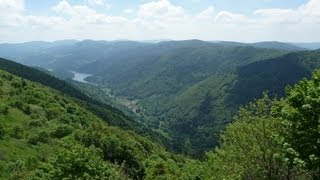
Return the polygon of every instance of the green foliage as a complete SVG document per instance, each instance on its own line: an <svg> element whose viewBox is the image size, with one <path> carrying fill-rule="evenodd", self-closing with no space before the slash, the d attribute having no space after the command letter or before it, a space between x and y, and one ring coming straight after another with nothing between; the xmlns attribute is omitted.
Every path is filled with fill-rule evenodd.
<svg viewBox="0 0 320 180"><path fill-rule="evenodd" d="M78 144L72 144L72 142L68 142L71 144L67 144L63 145L54 156L50 158L48 163L44 165L39 172L36 173L39 178L50 179L86 179L113 179L117 180L127 179L125 175L119 172L119 167L113 165L109 163L104 162L98 149L92 147L86 148Z"/></svg>
<svg viewBox="0 0 320 180"><path fill-rule="evenodd" d="M47 143L49 140L49 134L45 131L41 131L41 132L33 134L28 137L28 143L32 144L33 145L37 145L39 143Z"/></svg>
<svg viewBox="0 0 320 180"><path fill-rule="evenodd" d="M19 139L23 137L23 131L24 131L22 127L18 126L14 126L16 127L13 127L11 135L13 137Z"/></svg>
<svg viewBox="0 0 320 180"><path fill-rule="evenodd" d="M5 135L6 134L5 129L2 124L1 126L0 124L0 139L3 139Z"/></svg>
<svg viewBox="0 0 320 180"><path fill-rule="evenodd" d="M0 153L4 155L0 162L0 179L103 179L144 179L149 171L145 165L149 158L160 154L172 164L178 164L183 162L184 158L178 160L171 154L165 151L164 147L152 141L147 137L143 137L132 131L125 131L117 127L113 127L108 125L101 119L86 109L82 102L71 98L53 90L35 83L18 78L0 70L0 76L3 83L2 89L4 93L0 98L0 103L2 107L8 107L8 112L4 114L0 114ZM121 121L121 116L110 117L112 121ZM16 86L11 83L16 81L16 84L26 84L23 86ZM174 165L178 167L177 171L181 171L185 167Z"/></svg>
<svg viewBox="0 0 320 180"><path fill-rule="evenodd" d="M62 138L72 133L73 129L71 126L67 125L60 125L50 133L51 137L58 138Z"/></svg>
<svg viewBox="0 0 320 180"><path fill-rule="evenodd" d="M146 180L159 179L179 179L177 178L181 175L178 173L180 173L176 163L171 159L167 159L159 156L153 156L155 157L151 157L146 163L146 166L148 170L147 172L147 176L145 178Z"/></svg>
<svg viewBox="0 0 320 180"><path fill-rule="evenodd" d="M220 131L224 129L225 125L231 122L239 107L257 98L261 98L262 92L268 91L270 96L283 97L285 86L294 84L304 77L309 77L313 70L320 67L319 60L319 51L313 51L291 52L272 49L257 49L252 47L221 45L191 41L185 42L178 42L162 43L164 47L171 46L172 50L155 51L147 54L141 53L137 54L133 52L129 56L122 57L119 61L113 62L113 58L96 62L80 68L84 71L90 71L95 75L88 79L101 87L113 90L111 95L116 97L123 96L137 103L135 109L139 110L137 114L138 119L151 128L174 140L173 149L179 152L201 157L202 152L218 145ZM283 46L275 42L269 42L277 46ZM255 46L266 47L263 43Z"/></svg>
<svg viewBox="0 0 320 180"><path fill-rule="evenodd" d="M88 85L79 85L83 92L78 91L67 83L43 76L46 81L39 78L39 72L29 74L18 72L13 68L7 65L3 66L10 72L52 87L72 96L86 101L85 105L92 112L112 125L117 126L149 136L176 151L197 156L202 156L203 152L217 146L220 132L236 113L239 106L247 103L256 98L260 98L263 91L268 90L272 93L283 95L282 90L285 85L294 83L307 73L294 73L304 68L286 62L289 66L280 66L274 68L278 74L271 71L268 77L263 76L264 69L256 68L258 72L245 77L246 69L237 71L245 66L271 58L275 58L296 50L303 50L288 44L277 42L267 42L248 44L229 42L212 43L196 40L164 42L152 44L133 42L117 42L91 41L75 42L62 47L55 43L30 45L43 49L40 53L24 44L17 48L13 45L9 45L3 48L10 50L2 54L20 56L22 62L51 69L57 74L70 78L70 70L93 74L93 76L86 79L103 90L98 91L96 87ZM150 128L154 129L157 133L151 131L123 115L104 103L111 104L123 110L129 115ZM131 101L119 105L123 98ZM249 66L249 74L253 70L255 66ZM258 86L251 86L256 82ZM289 75L290 80L285 81ZM106 95L105 89L109 89ZM102 102L98 103L92 99ZM56 48L46 48L53 46Z"/></svg>
<svg viewBox="0 0 320 180"><path fill-rule="evenodd" d="M320 72L316 72L311 80L303 80L296 86L287 90L287 98L280 100L270 100L267 95L243 108L241 108L235 122L227 126L221 137L221 145L213 151L207 153L207 158L202 162L166 152L163 146L149 139L149 137L163 137L149 131L109 106L91 99L87 96L81 100L74 98L84 93L78 91L70 92L63 90L64 94L0 70L0 111L0 179L202 179L319 179L319 122ZM241 86L239 95L235 95L234 87L238 87L239 73L235 69L243 65L262 60L267 55L273 57L283 53L263 49L257 55L254 48L231 48L213 47L202 44L200 48L180 48L177 53L171 52L154 60L160 65L154 71L155 75L144 81L137 81L127 90L141 92L141 106L151 105L142 114L146 124L151 124L160 132L178 142L172 148L185 153L201 156L200 152L218 144L217 139L219 132L230 120L237 106L259 94L260 89L246 93L245 89L250 86ZM318 52L290 54L281 58L288 59L299 56L293 62L294 66L290 71L298 70L307 74L317 66ZM286 73L280 73L271 78L271 82L283 82L281 78ZM258 78L248 79L247 83L260 81L263 76L257 72ZM227 58L215 57L215 48ZM5 66L17 73L17 66ZM181 63L181 54L187 55L184 60L186 64ZM195 64L188 66L197 57L201 59ZM238 97L237 102L230 102L230 97ZM123 128L110 126L102 120ZM142 84L151 89L139 89ZM263 61L272 64L279 60ZM166 78L162 73L169 75L174 79ZM245 67L243 72L252 72ZM301 61L307 56L308 62ZM205 67L199 65L203 60ZM210 50L211 54L202 55ZM30 78L39 78L21 74ZM119 86L119 90L128 91ZM196 72L190 76L189 71ZM141 71L145 76L149 73ZM210 66L213 59L215 64ZM131 74L133 79L138 77ZM181 71L176 70L183 66ZM228 61L229 57L234 62Z"/></svg>
<svg viewBox="0 0 320 180"><path fill-rule="evenodd" d="M1 104L0 107L0 113L4 115L7 115L8 113L9 107L7 106L5 106Z"/></svg>
<svg viewBox="0 0 320 180"><path fill-rule="evenodd" d="M111 125L120 127L127 130L132 130L145 136L151 137L156 141L160 142L163 144L169 144L170 139L165 138L159 134L154 132L137 122L123 114L120 110L116 109L104 102L102 102L90 97L85 93L82 92L71 84L67 82L52 76L42 71L19 64L5 59L0 58L0 69L1 69L18 76L41 84L57 90L69 96L70 96L88 110L97 116L106 121ZM34 88L32 89L27 89L26 94L23 98L23 101L33 105L36 104L40 104L43 106L32 106L25 104L18 98L11 102L14 106L28 114L38 114L42 111L41 107L46 107L45 102L50 101L59 101L59 104L51 104L45 111L40 113L45 113L47 119L51 120L57 117L62 121L80 121L75 114L76 110L73 106L67 106L67 100L66 102L62 100L57 96L46 99L46 94L38 88ZM11 82L11 86L15 87L15 90L8 92L13 96L17 93L21 93L23 87L27 86L29 84L24 80L20 79L16 79L11 75L2 74L3 78ZM63 113L66 109L67 114ZM0 104L0 113L2 108ZM63 114L64 118L59 115Z"/></svg>
<svg viewBox="0 0 320 180"><path fill-rule="evenodd" d="M174 140L173 149L179 152L193 155L199 157L206 150L210 149L218 144L219 134L226 124L230 122L240 104L232 104L228 99L232 94L231 90L236 78L236 69L242 66L258 61L280 56L288 52L287 51L267 49L258 49L251 47L246 47L224 46L193 40L189 41L161 43L152 48L157 49L146 53L141 52L123 56L120 60L110 63L113 59L108 59L108 61L99 61L81 68L85 71L91 68L97 70L92 72L95 76L87 78L91 81L103 87L112 89L112 95L119 97L123 96L129 99L137 101L138 119L149 127Z"/></svg>
<svg viewBox="0 0 320 180"><path fill-rule="evenodd" d="M284 138L283 140L288 150L287 154L290 159L291 163L299 163L305 166L305 168L310 171L314 171L316 177L319 178L320 176L320 121L319 122L320 116L320 71L316 71L313 75L311 80L302 80L293 88L287 87L287 93L286 106L283 107L281 113L285 120L284 123L285 130L284 131Z"/></svg>
<svg viewBox="0 0 320 180"><path fill-rule="evenodd" d="M239 114L236 118L234 123L230 124L222 135L222 145L214 151L207 153L207 160L205 164L206 169L204 179L319 179L319 142L320 136L319 125L320 105L319 107L320 91L320 71L316 71L310 80L305 79L299 82L294 88L287 87L287 98L280 100L270 100L266 95L262 98L240 110Z"/></svg>
<svg viewBox="0 0 320 180"><path fill-rule="evenodd" d="M218 179L226 178L229 179L283 179L288 177L286 165L281 161L282 151L281 146L274 136L280 131L280 119L272 117L272 107L274 103L266 97L257 101L242 109L241 110L234 123L228 126L222 136L222 146L216 149L214 153L212 152L207 154L208 158L208 165L207 178Z"/></svg>

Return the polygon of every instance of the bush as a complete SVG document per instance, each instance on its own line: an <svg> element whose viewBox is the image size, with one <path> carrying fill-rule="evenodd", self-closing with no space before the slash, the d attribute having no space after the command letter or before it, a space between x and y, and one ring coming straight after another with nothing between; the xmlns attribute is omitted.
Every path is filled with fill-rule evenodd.
<svg viewBox="0 0 320 180"><path fill-rule="evenodd" d="M41 127L45 124L44 123L43 121L39 119L34 119L36 120L32 120L29 124L29 127L32 127L30 128L35 127Z"/></svg>
<svg viewBox="0 0 320 180"><path fill-rule="evenodd" d="M0 114L7 115L9 112L9 107L5 105L0 105Z"/></svg>
<svg viewBox="0 0 320 180"><path fill-rule="evenodd" d="M49 134L46 132L44 131L39 132L41 133L33 134L29 137L28 142L29 143L33 145L37 145L39 143L47 143L49 140Z"/></svg>
<svg viewBox="0 0 320 180"><path fill-rule="evenodd" d="M38 173L38 176L40 176L40 179L111 179L118 180L127 179L118 167L110 164L103 161L100 154L98 150L94 148L86 148L78 144L72 144L68 143L68 145L64 145L67 147L60 148L49 161L49 163L44 165L41 170L42 173Z"/></svg>
<svg viewBox="0 0 320 180"><path fill-rule="evenodd" d="M67 125L61 125L59 126L54 130L51 132L51 137L58 138L62 138L72 133L73 129L71 126Z"/></svg>
<svg viewBox="0 0 320 180"><path fill-rule="evenodd" d="M12 131L12 132L11 136L17 139L19 139L23 137L24 130L22 130L24 129L18 126L15 126Z"/></svg>

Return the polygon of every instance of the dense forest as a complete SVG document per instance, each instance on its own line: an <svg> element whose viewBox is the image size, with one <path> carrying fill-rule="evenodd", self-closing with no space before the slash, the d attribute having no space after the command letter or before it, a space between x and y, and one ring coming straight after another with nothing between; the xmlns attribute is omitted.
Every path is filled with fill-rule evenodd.
<svg viewBox="0 0 320 180"><path fill-rule="evenodd" d="M320 144L320 131L319 127L320 105L320 71L316 71L310 80L304 79L293 86L288 86L285 91L285 97L280 99L269 98L267 94L241 108L233 123L229 124L221 134L221 145L207 152L203 160L196 160L180 155L176 155L169 152L160 144L153 142L150 138L139 135L132 131L126 131L121 128L109 125L106 120L97 116L79 100L64 93L11 74L5 71L0 71L0 80L0 175L2 179L316 179L320 178L320 164L319 160ZM121 122L121 118L113 117Z"/></svg>
<svg viewBox="0 0 320 180"><path fill-rule="evenodd" d="M158 133L156 133L149 129L138 123L133 119L127 116L121 111L113 107L107 103L111 101L102 101L99 96L95 94L91 95L93 91L90 89L90 94L83 92L84 87L80 88L73 84L55 77L40 70L28 67L12 61L0 58L0 69L1 69L25 79L33 81L49 87L59 91L73 98L84 106L97 116L105 120L111 125L120 127L126 130L131 130L143 135L151 137L155 141L159 141L159 143L165 144L169 149L173 149L173 143L168 139Z"/></svg>
<svg viewBox="0 0 320 180"><path fill-rule="evenodd" d="M18 44L0 44L0 54L25 64L45 68L40 70L68 81L67 83L56 78L48 80L51 76L32 73L26 73L23 77L63 91L67 94L81 100L99 117L107 120L110 124L148 136L176 152L200 158L204 157L204 153L220 144L220 135L225 126L232 122L239 108L255 99L262 97L262 93L267 91L270 97L283 97L285 87L296 83L304 77L310 77L313 70L319 68L320 53L318 50L310 51L296 45L278 42L243 43L222 41L216 42L207 42L198 40L172 41L153 43L149 43L129 41L98 41L87 40L83 41L61 41L49 43L43 42L33 42ZM85 80L90 83L82 83L72 80L72 71L89 74ZM115 121L108 116L117 117L122 120ZM18 75L17 73L12 70L8 72Z"/></svg>
<svg viewBox="0 0 320 180"><path fill-rule="evenodd" d="M157 169L157 163L170 163L175 164L177 169L171 170L182 171L182 167L177 164L193 163L192 161L170 153L165 151L164 147L156 143L152 142L149 138L138 135L132 131L125 131L117 127L111 126L90 111L80 102L60 92L10 74L1 70L1 79L0 84L1 88L0 141L0 150L1 158L0 163L1 179L92 179L139 179L146 178L153 175ZM111 117L115 120L121 121L122 119L115 117ZM181 172L181 176L190 176ZM175 168L171 166L167 168Z"/></svg>
<svg viewBox="0 0 320 180"><path fill-rule="evenodd" d="M320 67L320 50L308 50L290 44L275 42L266 42L249 44L232 42L207 42L195 40L152 43L144 43L129 41L87 41L34 42L19 44L0 44L0 55L12 58L16 61L36 67L30 67L8 60L0 58L1 81L0 88L0 179L206 179L319 179L319 149L320 145L319 116L320 83L318 82L320 71L314 71ZM73 78L73 72L90 74L83 82L79 82Z"/></svg>
<svg viewBox="0 0 320 180"><path fill-rule="evenodd" d="M162 0L51 0L47 1L31 0L0 0L0 180L320 180L320 35L320 0Z"/></svg>
<svg viewBox="0 0 320 180"><path fill-rule="evenodd" d="M234 78L233 73L237 67L257 61L280 56L294 50L302 50L302 48L278 42L265 42L254 44L244 44L236 46L240 43L228 42L217 42L213 43L196 40L180 41L172 41L156 43L144 43L128 41L114 41L116 42L86 40L78 42L73 41L48 43L36 42L21 44L8 44L0 49L1 53L5 56L26 64L53 70L51 73L63 78L72 78L71 70L94 75L85 79L98 88L93 88L87 85L77 85L84 92L99 101L106 102L120 109L133 119L142 123L173 143L169 146L176 151L198 156L202 156L204 151L212 148L218 144L219 135L224 126L232 120L238 106L231 103L225 103L220 100L226 98L225 86L233 83ZM109 89L108 95L99 90ZM130 104L129 110L122 106ZM103 98L110 95L115 98Z"/></svg>

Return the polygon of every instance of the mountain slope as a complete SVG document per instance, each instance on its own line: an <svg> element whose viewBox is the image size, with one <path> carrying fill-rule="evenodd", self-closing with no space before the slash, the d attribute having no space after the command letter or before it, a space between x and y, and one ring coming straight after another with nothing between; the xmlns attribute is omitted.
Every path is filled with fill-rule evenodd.
<svg viewBox="0 0 320 180"><path fill-rule="evenodd" d="M214 151L208 153L205 161L201 162L168 153L159 145L132 132L109 126L102 120L85 109L82 104L57 91L0 70L0 179L131 179L233 179L250 177L256 179L277 178L319 179L318 141L319 133L317 128L319 103L319 82L320 72L315 73L312 80L303 80L297 85L287 91L288 98L278 101L273 101L265 97L241 109L235 123L229 126L223 134L223 144ZM314 52L310 54L305 53L301 57L313 59L319 52ZM287 161L294 160L302 163L288 165ZM279 142L279 137L285 141ZM299 152L292 155L292 151Z"/></svg>
<svg viewBox="0 0 320 180"><path fill-rule="evenodd" d="M229 98L236 103L246 104L253 98L257 98L262 92L268 90L271 94L275 94L280 96L284 96L284 88L288 85L292 85L296 83L301 79L310 77L312 72L316 69L320 67L320 50L313 51L295 52L283 56L263 61L253 63L238 69L236 82L232 90L235 95Z"/></svg>
<svg viewBox="0 0 320 180"><path fill-rule="evenodd" d="M194 85L171 99L164 110L160 120L165 119L164 117L172 117L165 123L160 121L157 125L166 124L166 128L170 129L174 136L179 137L181 134L190 141L183 141L187 148L191 144L196 144L192 150L210 149L210 146L215 146L218 142L219 131L227 124L231 122L233 116L235 116L238 108L257 98L260 98L264 91L268 91L271 96L282 97L284 94L284 90L287 85L292 85L298 82L300 79L310 77L312 71L320 67L320 51L306 51L290 53L282 56L261 61L254 62L247 65L238 67L235 72L212 76Z"/></svg>
<svg viewBox="0 0 320 180"><path fill-rule="evenodd" d="M274 41L268 41L253 43L246 43L227 41L217 41L213 43L215 43L228 46L249 46L257 48L277 49L280 50L298 51L302 51L308 49L297 44L291 43L286 43Z"/></svg>
<svg viewBox="0 0 320 180"><path fill-rule="evenodd" d="M129 41L98 41L86 40L82 41L66 40L65 41L47 42L32 42L17 44L0 44L0 57L11 59L26 65L37 66L55 71L65 77L72 77L72 74L68 71L73 70L75 71L82 66L88 64L98 61L103 61L108 62L107 65L119 62L117 61L137 61L143 57L159 55L175 49L207 46L213 43L197 40L175 41L170 41L154 43L149 43ZM220 42L216 44L227 46L248 46L283 50L298 51L304 49L289 44L278 42L264 42L247 44L234 42ZM131 59L127 57L136 57L137 55L141 55L138 59L134 58ZM96 72L97 71L96 67L90 71Z"/></svg>
<svg viewBox="0 0 320 180"><path fill-rule="evenodd" d="M159 142L165 144L169 149L172 145L170 141L157 133L153 132L147 128L127 116L119 110L114 108L110 105L101 102L96 100L67 82L59 79L43 72L39 70L16 63L12 61L0 58L0 69L4 70L18 76L41 84L50 87L59 91L69 96L73 97L75 101L78 101L83 104L84 107L89 110L97 116L105 120L111 125L120 127L127 130L131 130L136 132L142 135L148 136Z"/></svg>
<svg viewBox="0 0 320 180"><path fill-rule="evenodd" d="M117 96L123 96L137 100L142 112L141 117L146 124L183 145L174 148L182 152L196 155L219 144L219 133L229 123L236 114L238 107L260 97L263 91L268 91L273 96L282 97L285 86L294 84L304 77L309 77L312 71L319 67L319 51L305 51L286 54L286 51L277 51L270 49L258 49L250 47L226 47L210 45L199 48L183 48L151 60L147 58L134 65L126 67L124 71L114 66L105 69L104 74L98 74L88 79L96 83L112 89Z"/></svg>
<svg viewBox="0 0 320 180"><path fill-rule="evenodd" d="M158 163L162 164L170 163L171 165L166 171L168 177L177 178L179 176L192 177L191 172L188 176L187 171L182 171L182 164L191 161L182 157L173 155L165 151L163 147L156 143L152 142L149 138L143 137L131 131L125 131L117 127L110 126L101 119L86 109L83 104L57 91L44 86L10 74L0 69L0 179L61 179L65 178L78 179L86 179L90 178L105 179L143 179L147 176L155 176L154 172L157 172L164 168L156 166Z"/></svg>
<svg viewBox="0 0 320 180"><path fill-rule="evenodd" d="M320 43L315 42L313 43L290 43L296 46L311 50L313 50L320 49Z"/></svg>
<svg viewBox="0 0 320 180"><path fill-rule="evenodd" d="M210 149L219 143L219 135L222 128L231 121L238 107L256 97L260 96L259 92L269 88L262 85L256 88L257 92L245 93L247 84L240 79L238 69L255 62L259 62L268 59L278 57L293 51L303 50L281 42L264 42L252 44L230 43L213 43L196 40L172 41L156 43L142 43L126 41L115 42L99 41L84 41L66 46L48 48L42 53L31 53L24 61L54 70L55 73L62 71L66 74L71 70L94 75L85 79L103 90L107 89L109 94L124 105L132 109L137 121L141 122L160 133L168 139L172 139L176 144L166 146L188 154L199 155L206 150ZM95 91L94 88L84 88L84 91ZM109 119L99 113L95 113L105 119ZM38 62L51 62L45 65ZM127 127L120 123L119 127ZM171 142L167 139L162 142ZM245 89L241 89L244 84ZM99 95L104 95L102 91ZM135 132L145 132L141 130ZM95 94L91 92L86 94ZM73 77L69 75L65 77Z"/></svg>
<svg viewBox="0 0 320 180"><path fill-rule="evenodd" d="M94 72L92 77L87 78L87 80L104 88L112 89L112 93L116 96L123 96L137 103L139 110L140 117L144 123L185 146L176 146L177 150L199 155L199 152L209 149L218 144L219 132L225 124L231 121L233 114L228 110L239 107L225 101L226 93L220 91L224 84L232 83L233 75L232 75L239 66L243 66L253 62L283 55L288 51L261 48L224 46L201 42L187 41L179 43L195 43L196 47L186 47L174 49L158 55L150 56L143 56L139 54L135 56L128 56L128 60L120 61L111 65L104 61L99 61L82 68L84 72L87 66L93 69L99 66L98 71ZM200 91L195 94L193 89L198 89L198 87L202 87ZM163 42L163 46L172 45L173 41L168 45ZM137 61L132 61L132 59L137 59Z"/></svg>

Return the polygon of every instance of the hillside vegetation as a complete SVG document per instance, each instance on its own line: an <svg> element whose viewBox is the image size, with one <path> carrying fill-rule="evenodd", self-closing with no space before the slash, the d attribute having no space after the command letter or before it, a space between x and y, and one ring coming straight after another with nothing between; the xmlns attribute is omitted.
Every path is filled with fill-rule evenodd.
<svg viewBox="0 0 320 180"><path fill-rule="evenodd" d="M125 131L117 127L110 126L104 121L86 109L84 105L73 99L57 91L10 74L0 70L0 168L0 179L61 179L65 178L70 179L141 179L146 178L157 170L157 163L170 163L175 166L166 167L168 171L172 169L172 176L182 176L182 166L178 166L179 163L186 163L187 159L166 152L162 146L153 142L148 138L140 136L131 131Z"/></svg>
<svg viewBox="0 0 320 180"><path fill-rule="evenodd" d="M78 42L74 41L62 43L56 42L45 45L41 43L33 48L27 47L31 44L13 45L0 45L0 56L2 52L7 57L13 57L18 61L27 64L53 70L52 73L67 79L72 77L70 70L93 75L85 79L92 84L78 84L82 94L76 97L88 102L87 105L96 115L114 125L153 137L171 149L182 153L199 157L203 157L205 151L209 150L218 145L221 131L228 124L233 121L239 107L246 104L256 98L260 98L263 91L269 91L270 96L283 97L285 86L294 84L304 77L310 77L312 71L318 67L319 51L300 51L305 49L289 44L278 42L243 43L231 42L207 42L196 40L159 42L160 43L146 43L127 41L93 41L87 40ZM110 116L118 116L121 121L112 122ZM114 114L116 108L121 109L126 115L120 112ZM84 98L83 94L90 96L90 100ZM144 125L148 128L141 128L139 123ZM105 106L109 104L113 106Z"/></svg>
<svg viewBox="0 0 320 180"><path fill-rule="evenodd" d="M117 69L116 65L106 69L104 74L99 74L89 78L93 82L113 88L114 95L128 97L138 101L141 108L141 117L146 124L183 145L174 148L183 153L199 155L199 153L210 149L219 144L220 131L229 123L236 114L238 108L261 96L264 91L268 91L269 95L273 97L283 97L285 86L297 83L300 79L311 76L312 71L319 67L320 54L319 50L313 51L288 52L266 49L258 49L250 47L231 47L210 46L206 47L181 49L153 60L150 66L146 60L135 65L127 65L126 70Z"/></svg>
<svg viewBox="0 0 320 180"><path fill-rule="evenodd" d="M226 124L230 122L239 105L227 101L228 95L226 91L233 84L235 76L235 72L237 68L254 62L280 56L288 52L281 50L267 49L248 47L232 47L212 44L199 41L187 41L175 43L171 42L161 44L166 47L171 45L176 48L170 51L156 55L145 56L142 54L124 54L122 59L110 65L108 64L109 60L102 60L91 64L82 68L83 72L87 70L94 75L86 79L105 88L110 88L115 96L126 97L130 100L135 100L138 102L140 118L147 126L153 128L177 142L184 145L175 147L176 150L190 154L198 154L213 147L218 144L220 131ZM177 46L182 44L190 47L177 48ZM90 69L97 69L97 72L90 71Z"/></svg>
<svg viewBox="0 0 320 180"><path fill-rule="evenodd" d="M70 83L57 78L42 71L8 60L0 58L0 69L7 71L22 78L30 80L36 82L54 89L59 91L69 96L74 98L74 100L78 102L97 116L108 122L111 125L120 127L124 129L134 131L140 134L151 137L154 140L166 145L167 147L172 148L171 141L157 133L156 133L140 124L131 118L127 116L121 111L113 107L106 102L103 102L96 99L98 98L82 91Z"/></svg>
<svg viewBox="0 0 320 180"><path fill-rule="evenodd" d="M320 150L319 108L320 90L320 71L315 72L311 80L303 80L293 87L286 87L286 97L279 100L272 100L265 94L263 98L255 101L240 109L239 113L232 124L228 125L222 135L222 145L206 154L206 159L202 161L193 160L166 152L162 146L132 132L110 126L104 121L87 110L82 104L55 90L10 74L4 71L0 71L0 179L7 179L316 179L320 178L319 154Z"/></svg>

